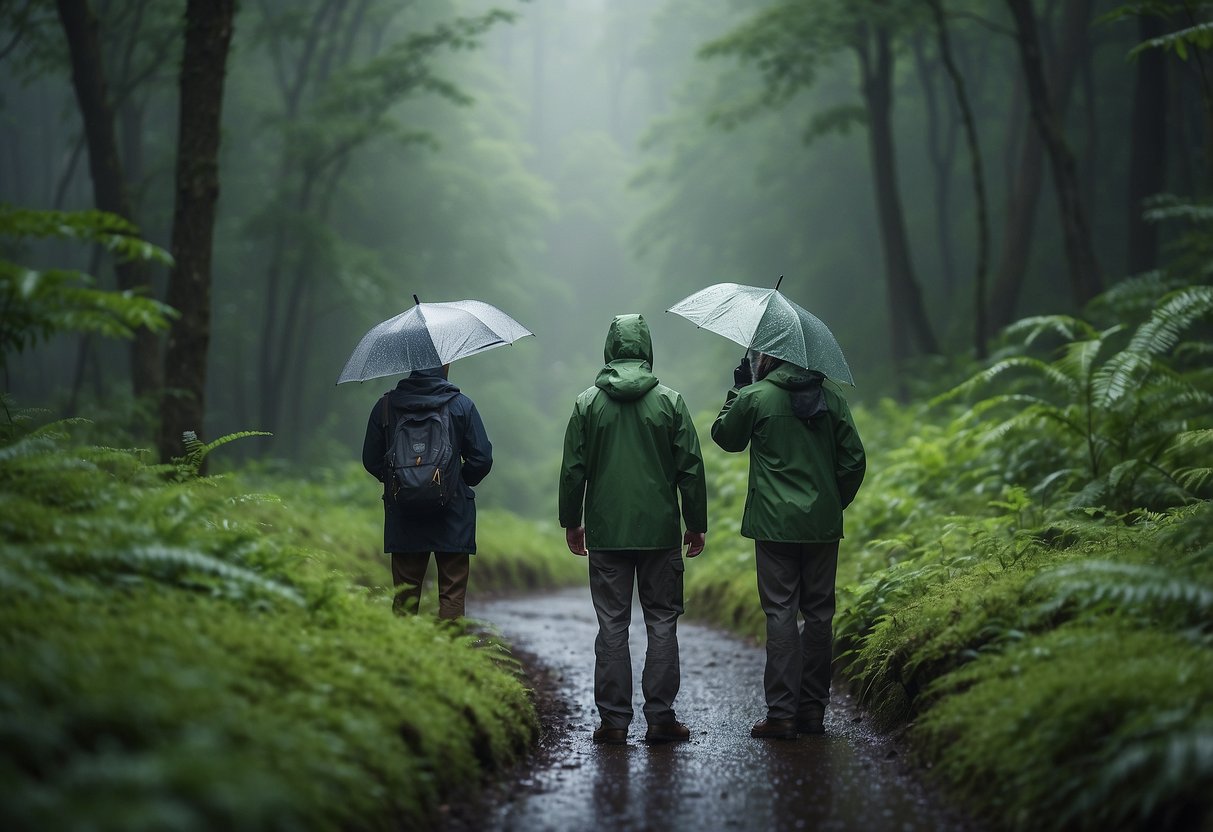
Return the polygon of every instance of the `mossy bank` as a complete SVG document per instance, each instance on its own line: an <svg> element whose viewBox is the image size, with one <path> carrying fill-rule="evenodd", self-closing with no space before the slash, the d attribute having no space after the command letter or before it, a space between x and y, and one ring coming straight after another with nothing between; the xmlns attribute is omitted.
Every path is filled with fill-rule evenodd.
<svg viewBox="0 0 1213 832"><path fill-rule="evenodd" d="M0 781L3 785L0 825L8 829L273 829L392 828L423 823L526 751L537 727L524 679L506 649L478 623L442 624L428 616L400 619L390 612L386 562L377 549L376 495L353 472L324 474L306 486L262 476L194 476L188 467L147 466L141 452L75 446L62 423L33 431L13 426L0 447ZM474 578L494 587L559 582L562 563L548 552L562 542L519 519L489 516L485 525L495 530Z"/></svg>

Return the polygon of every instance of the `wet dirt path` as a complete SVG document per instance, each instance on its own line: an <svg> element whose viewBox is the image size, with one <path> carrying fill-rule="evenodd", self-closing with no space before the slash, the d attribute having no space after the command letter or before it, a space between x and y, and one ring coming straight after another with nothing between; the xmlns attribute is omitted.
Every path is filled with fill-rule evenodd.
<svg viewBox="0 0 1213 832"><path fill-rule="evenodd" d="M541 714L548 743L538 762L498 789L458 827L491 830L762 830L965 830L969 826L934 803L929 793L905 773L889 742L867 732L845 700L827 714L826 735L789 741L755 740L748 735L750 724L765 715L761 685L764 651L727 633L683 620L679 627L683 686L675 704L679 718L692 729L691 742L646 747L638 686L646 637L635 601L631 643L636 693L634 718L627 746L595 746L589 736L599 721L593 703L593 641L597 629L587 588L533 596L469 604L469 614L491 623L518 647L537 657L557 682L563 702Z"/></svg>

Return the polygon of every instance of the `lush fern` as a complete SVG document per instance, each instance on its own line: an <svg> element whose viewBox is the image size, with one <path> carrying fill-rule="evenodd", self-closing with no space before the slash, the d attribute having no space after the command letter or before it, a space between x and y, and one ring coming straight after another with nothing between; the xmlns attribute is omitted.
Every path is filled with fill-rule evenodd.
<svg viewBox="0 0 1213 832"><path fill-rule="evenodd" d="M978 442L1006 460L1009 448L1014 465L1005 467L1014 480L1031 486L1037 494L1062 486L1073 490L1071 506L1102 505L1123 511L1136 506L1165 507L1205 496L1209 479L1198 473L1213 464L1207 446L1189 441L1182 446L1199 456L1180 460L1176 452L1178 438L1213 426L1213 394L1207 369L1175 369L1167 359L1182 349L1192 352L1211 346L1206 342L1181 340L1197 321L1213 316L1213 287L1200 285L1172 291L1157 301L1150 315L1126 339L1123 325L1100 330L1072 316L1041 316L1020 321L1007 330L1007 338L1017 339L1026 351L1047 335L1063 340L1051 362L1025 353L1000 359L934 400L935 406L976 398L959 422Z"/></svg>
<svg viewBox="0 0 1213 832"><path fill-rule="evenodd" d="M1114 610L1120 614L1139 614L1149 619L1169 622L1171 626L1213 629L1213 585L1206 585L1173 568L1146 564L1124 563L1092 559L1065 564L1044 572L1034 580L1028 589L1047 593L1051 597L1040 606L1038 615L1051 618L1064 608L1072 615L1084 610Z"/></svg>
<svg viewBox="0 0 1213 832"><path fill-rule="evenodd" d="M229 443L240 439L261 436L269 436L273 434L262 431L243 431L231 433L204 444L198 437L196 431L188 430L182 434L183 444L186 452L184 456L172 459L179 480L197 476L208 455L217 448Z"/></svg>
<svg viewBox="0 0 1213 832"><path fill-rule="evenodd" d="M90 332L109 337L129 337L142 326L156 331L166 330L175 311L156 300L126 292L105 291L92 288L93 278L80 272L58 269L36 271L0 257L0 370L5 366L8 356L58 332ZM102 245L119 258L172 262L167 252L138 238L138 229L118 216L97 211L69 213L50 211L17 210L0 205L0 239L8 243L6 249L17 247L27 238L57 237Z"/></svg>

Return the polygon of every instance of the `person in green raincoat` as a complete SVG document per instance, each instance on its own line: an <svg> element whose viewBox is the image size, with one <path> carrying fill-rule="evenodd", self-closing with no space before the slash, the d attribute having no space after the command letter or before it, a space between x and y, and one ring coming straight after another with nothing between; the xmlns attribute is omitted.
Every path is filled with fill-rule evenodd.
<svg viewBox="0 0 1213 832"><path fill-rule="evenodd" d="M832 648L832 620L835 609L835 581L839 543L843 535L843 512L856 496L866 470L865 453L848 406L838 389L822 375L761 353L743 360L734 373L734 385L712 427L712 439L726 452L750 451L749 484L740 533L754 540L759 596L766 617L767 639L764 681L767 715L750 730L754 737L790 739L801 733L822 734L831 678ZM797 613L804 618L803 630L798 630Z"/></svg>
<svg viewBox="0 0 1213 832"><path fill-rule="evenodd" d="M606 365L599 373L595 384L577 397L566 431L559 485L559 519L571 552L588 557L591 595L599 623L595 646L595 697L602 723L592 736L597 743L624 743L633 714L629 631L633 585L638 589L648 640L642 683L647 743L688 740L690 730L676 719L673 703L681 684L676 624L683 611L683 569L681 543L688 546L687 557L695 557L703 550L707 525L705 474L698 437L682 395L659 382L652 372L653 352L649 328L640 314L616 316L609 328L604 353Z"/></svg>

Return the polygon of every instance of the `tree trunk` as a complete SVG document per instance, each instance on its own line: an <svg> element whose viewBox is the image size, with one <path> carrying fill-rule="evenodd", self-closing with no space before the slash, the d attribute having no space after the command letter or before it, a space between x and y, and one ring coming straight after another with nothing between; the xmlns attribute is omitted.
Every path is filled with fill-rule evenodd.
<svg viewBox="0 0 1213 832"><path fill-rule="evenodd" d="M72 71L73 86L81 114L89 153L89 163L96 207L134 222L135 218L118 149L113 108L108 96L97 19L86 0L57 0L58 14L66 36ZM157 336L145 328L137 330L131 349L131 375L133 391L137 397L157 392L160 386L159 343ZM115 267L119 288L125 291L150 292L150 269L144 261L118 262Z"/></svg>
<svg viewBox="0 0 1213 832"><path fill-rule="evenodd" d="M899 363L916 352L937 353L938 347L925 310L920 289L914 274L897 179L891 114L892 96L893 58L888 30L878 26L875 30L875 55L870 55L867 42L857 44L863 79L862 89L869 121L869 143L887 285L887 300L894 362Z"/></svg>
<svg viewBox="0 0 1213 832"><path fill-rule="evenodd" d="M988 265L989 239L988 209L983 165L977 128L962 74L959 70L954 58L941 0L929 0L933 14L941 59L953 85L969 152L974 190L977 233L977 250L974 281L974 343L976 356L981 360L987 356L986 288Z"/></svg>
<svg viewBox="0 0 1213 832"><path fill-rule="evenodd" d="M1162 49L1147 49L1138 56L1130 130L1131 138L1128 185L1127 274L1136 274L1156 268L1158 261L1158 238L1156 225L1142 220L1143 200L1166 190L1168 73L1166 56ZM1138 20L1138 39L1144 42L1165 32L1162 19L1142 13Z"/></svg>
<svg viewBox="0 0 1213 832"><path fill-rule="evenodd" d="M991 291L989 307L989 321L992 331L999 330L1015 319L1017 303L1027 268L1036 210L1044 174L1044 145L1040 129L1028 129L1022 140L1021 159L1013 181L1002 237L1002 252ZM1058 118L1067 111L1077 67L1076 57L1087 34L1092 0L1070 0L1063 11L1060 37L1061 45L1049 77L1049 88L1054 96L1051 103ZM1016 83L1026 85L1026 79L1022 74Z"/></svg>
<svg viewBox="0 0 1213 832"><path fill-rule="evenodd" d="M165 366L179 394L163 398L159 449L163 460L182 454L181 434L188 429L203 433L211 308L211 264L216 208L219 191L218 157L226 64L232 36L235 0L189 0L186 10L185 45L180 77L180 103L175 208L171 247L175 262L169 285L169 303L182 313L170 332Z"/></svg>
<svg viewBox="0 0 1213 832"><path fill-rule="evenodd" d="M1054 107L1045 77L1035 14L1029 0L1006 0L1016 24L1017 41L1027 89L1030 112L1048 153L1058 200L1073 302L1081 307L1102 289L1102 278L1092 245L1087 216L1082 204L1075 160L1066 143L1059 114Z"/></svg>
<svg viewBox="0 0 1213 832"><path fill-rule="evenodd" d="M934 199L936 236L939 253L943 292L950 303L954 294L956 284L950 209L952 163L955 149L954 130L954 121L949 120L948 137L944 137L939 103L935 88L935 70L928 60L922 38L916 38L913 45L916 68L923 91L927 117L927 150L934 177Z"/></svg>

